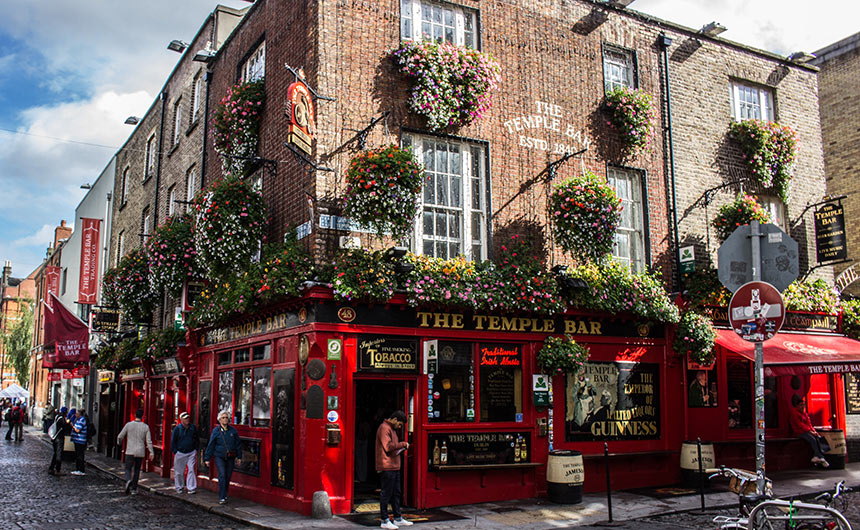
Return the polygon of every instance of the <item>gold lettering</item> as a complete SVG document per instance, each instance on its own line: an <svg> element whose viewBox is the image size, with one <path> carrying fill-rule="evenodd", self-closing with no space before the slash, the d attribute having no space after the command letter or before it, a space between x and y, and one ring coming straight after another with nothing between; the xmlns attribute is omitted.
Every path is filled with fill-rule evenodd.
<svg viewBox="0 0 860 530"><path fill-rule="evenodd" d="M589 332L585 321L579 321L579 324L577 329L577 333L582 334L588 334Z"/></svg>
<svg viewBox="0 0 860 530"><path fill-rule="evenodd" d="M427 312L418 312L417 315L419 319L419 326L422 327L429 327L429 320L431 316L431 313Z"/></svg>
<svg viewBox="0 0 860 530"><path fill-rule="evenodd" d="M536 322L536 319L523 318L519 318L519 331L525 331L528 329L533 329L533 323Z"/></svg>
<svg viewBox="0 0 860 530"><path fill-rule="evenodd" d="M565 334L572 334L576 332L576 321L566 320L565 321Z"/></svg>
<svg viewBox="0 0 860 530"><path fill-rule="evenodd" d="M449 320L450 314L446 313L434 313L434 322L433 327L441 327L446 328L450 327L449 324Z"/></svg>
<svg viewBox="0 0 860 530"><path fill-rule="evenodd" d="M455 314L451 315L451 327L455 329L462 329L463 327L463 315L461 314Z"/></svg>
<svg viewBox="0 0 860 530"><path fill-rule="evenodd" d="M489 324L488 329L494 331L496 331L500 329L499 320L501 319L497 316L490 316L489 319Z"/></svg>
<svg viewBox="0 0 860 530"><path fill-rule="evenodd" d="M602 335L602 331L601 329L602 323L600 322L595 322L593 321L589 324L591 324L591 334L596 335Z"/></svg>
<svg viewBox="0 0 860 530"><path fill-rule="evenodd" d="M554 333L555 331L555 321L551 319L544 319L543 322L543 327L542 331L545 332L550 333Z"/></svg>
<svg viewBox="0 0 860 530"><path fill-rule="evenodd" d="M502 331L517 331L517 318L513 317L510 318L506 317L502 317Z"/></svg>

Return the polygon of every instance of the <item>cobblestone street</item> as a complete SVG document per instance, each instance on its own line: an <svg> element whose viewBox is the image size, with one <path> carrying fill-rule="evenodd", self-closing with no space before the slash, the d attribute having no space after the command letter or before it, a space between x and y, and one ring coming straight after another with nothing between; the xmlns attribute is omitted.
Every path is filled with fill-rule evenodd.
<svg viewBox="0 0 860 530"><path fill-rule="evenodd" d="M46 473L51 453L48 446L31 436L25 436L22 442L8 442L0 439L0 489L3 493L3 501L0 507L0 529L84 529L195 528L249 528L235 522L197 508L175 499L143 491L134 497L123 494L121 481L88 466L86 476L52 476ZM72 462L63 462L63 471L67 473L75 468Z"/></svg>

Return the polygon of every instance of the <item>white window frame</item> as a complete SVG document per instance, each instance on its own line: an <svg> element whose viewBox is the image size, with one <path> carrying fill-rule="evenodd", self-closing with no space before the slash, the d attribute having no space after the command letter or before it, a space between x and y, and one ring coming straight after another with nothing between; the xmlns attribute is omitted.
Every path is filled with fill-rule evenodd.
<svg viewBox="0 0 860 530"><path fill-rule="evenodd" d="M176 189L175 184L169 188L168 207L168 217L172 217L176 212L175 208L176 200Z"/></svg>
<svg viewBox="0 0 860 530"><path fill-rule="evenodd" d="M265 75L265 41L263 41L251 55L246 59L241 68L241 82L247 82L254 81L263 78Z"/></svg>
<svg viewBox="0 0 860 530"><path fill-rule="evenodd" d="M634 51L610 45L603 45L603 70L605 91L609 92L616 88L624 86L635 90L637 84ZM612 69L617 69L622 72L620 76L614 74Z"/></svg>
<svg viewBox="0 0 860 530"><path fill-rule="evenodd" d="M116 261L115 265L119 265L119 263L124 255L125 237L125 231L121 231L118 236L117 251Z"/></svg>
<svg viewBox="0 0 860 530"><path fill-rule="evenodd" d="M127 166L123 171L121 180L120 201L120 206L126 204L128 196L128 178L130 170L130 167Z"/></svg>
<svg viewBox="0 0 860 530"><path fill-rule="evenodd" d="M613 259L629 266L633 272L642 272L647 264L645 240L645 223L644 176L642 172L637 170L609 166L607 170L607 180L609 184L616 192L621 200L622 209L620 222L616 231L612 252ZM622 255L619 240L619 236L626 236L629 242L627 248L628 252ZM625 185L619 191L619 181L623 181Z"/></svg>
<svg viewBox="0 0 860 530"><path fill-rule="evenodd" d="M738 121L753 119L764 121L775 121L775 115L773 101L773 88L732 80L730 84L731 114L733 120Z"/></svg>
<svg viewBox="0 0 860 530"><path fill-rule="evenodd" d="M203 88L203 76L199 74L194 78L192 90L192 106L190 119L191 123L195 123L199 118L199 113L201 105L201 100Z"/></svg>
<svg viewBox="0 0 860 530"><path fill-rule="evenodd" d="M173 145L174 147L179 144L181 136L182 120L182 100L180 97L174 104L173 111L174 117L173 140Z"/></svg>
<svg viewBox="0 0 860 530"><path fill-rule="evenodd" d="M410 244L412 250L417 254L423 254L446 258L454 258L458 254L475 261L487 259L487 237L488 209L486 193L487 185L487 176L485 159L486 147L479 144L438 137L407 133L402 136L403 145L411 147L419 163L425 165L425 145L435 148L443 145L450 154L450 147L458 147L460 155L460 172L456 174L449 171L441 172L428 170L425 166L426 179L419 200L419 207ZM427 237L424 232L424 218L429 209L439 213L447 211L460 217L459 238L452 238L433 234ZM459 206L442 205L436 202L426 203L426 185L437 184L436 178L440 176L444 178L459 177ZM444 255L436 250L436 243L451 243L459 239L459 253L452 255L447 247ZM434 248L432 253L426 253L424 247L425 242L433 242ZM449 181L447 188L449 199L454 190ZM437 226L433 220L434 231Z"/></svg>
<svg viewBox="0 0 860 530"><path fill-rule="evenodd" d="M144 211L143 224L143 229L142 234L143 232L144 242L148 238L151 232L152 218L151 213L147 207Z"/></svg>
<svg viewBox="0 0 860 530"><path fill-rule="evenodd" d="M155 135L153 132L147 140L145 153L144 168L144 181L146 181L155 174Z"/></svg>
<svg viewBox="0 0 860 530"><path fill-rule="evenodd" d="M450 42L456 45L475 49L479 49L478 28L478 18L476 10L465 7L444 2L425 0L401 0L401 39L418 41L429 40L441 40ZM424 33L429 25L431 34ZM436 13L442 16L434 19Z"/></svg>
<svg viewBox="0 0 860 530"><path fill-rule="evenodd" d="M186 197L185 201L190 204L186 204L186 211L190 211L192 207L190 203L194 198L197 191L196 186L197 188L196 167L191 167L186 173Z"/></svg>

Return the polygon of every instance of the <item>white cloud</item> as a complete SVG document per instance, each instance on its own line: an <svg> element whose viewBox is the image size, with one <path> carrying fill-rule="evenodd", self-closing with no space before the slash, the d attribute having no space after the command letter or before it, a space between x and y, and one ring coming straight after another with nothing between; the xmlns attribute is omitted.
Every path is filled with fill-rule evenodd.
<svg viewBox="0 0 860 530"><path fill-rule="evenodd" d="M43 245L46 247L50 246L53 242L54 233L55 227L50 225L43 225L38 231L25 237L18 239L13 242L16 245L28 246Z"/></svg>

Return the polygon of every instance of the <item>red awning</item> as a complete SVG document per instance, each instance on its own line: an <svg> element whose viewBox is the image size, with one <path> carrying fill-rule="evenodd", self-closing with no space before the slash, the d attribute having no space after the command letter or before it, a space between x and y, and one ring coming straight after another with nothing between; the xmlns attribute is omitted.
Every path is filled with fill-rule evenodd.
<svg viewBox="0 0 860 530"><path fill-rule="evenodd" d="M778 333L774 338L763 343L764 362L766 376L860 372L860 342L840 335L817 335L793 333ZM754 360L754 343L744 341L732 330L717 330L717 344L750 360Z"/></svg>

